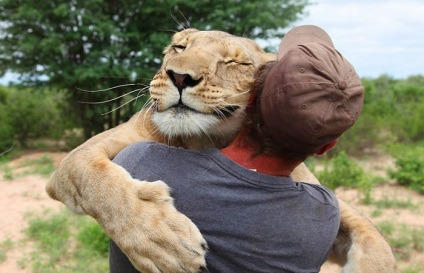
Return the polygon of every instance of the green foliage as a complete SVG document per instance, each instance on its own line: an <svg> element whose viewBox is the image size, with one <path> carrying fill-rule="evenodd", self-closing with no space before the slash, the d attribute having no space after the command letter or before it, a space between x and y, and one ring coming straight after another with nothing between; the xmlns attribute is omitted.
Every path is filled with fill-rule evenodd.
<svg viewBox="0 0 424 273"><path fill-rule="evenodd" d="M415 209L418 207L417 204L413 203L410 199L402 200L395 198L390 198L386 196L381 199L377 200L373 202L379 210L380 209L389 209L393 208L410 209Z"/></svg>
<svg viewBox="0 0 424 273"><path fill-rule="evenodd" d="M7 258L7 250L10 249L13 244L13 242L9 239L5 239L4 241L0 242L0 264L4 262Z"/></svg>
<svg viewBox="0 0 424 273"><path fill-rule="evenodd" d="M107 255L104 254L104 246L101 247L101 231L98 231L93 228L93 220L89 218L74 215L67 211L55 213L45 212L41 214L35 214L30 216L29 225L25 232L34 242L34 250L30 255L26 255L24 260L20 262L23 267L30 267L32 273L88 273L107 272L108 268ZM91 241L97 243L97 247L89 247L90 236L94 236ZM84 244L80 244L80 237L84 238ZM77 239L76 245L74 239ZM103 252L100 255L99 251Z"/></svg>
<svg viewBox="0 0 424 273"><path fill-rule="evenodd" d="M81 245L85 248L90 248L94 251L101 255L107 256L109 247L109 238L104 232L98 224L94 222L92 222L81 228L80 232L78 234L78 240Z"/></svg>
<svg viewBox="0 0 424 273"><path fill-rule="evenodd" d="M357 188L361 194L361 198L364 203L371 203L371 195L372 187L373 183L360 166L344 152L340 152L338 155L325 162L325 166L324 170L317 173L317 177L322 184L333 190L334 190L338 187L353 187Z"/></svg>
<svg viewBox="0 0 424 273"><path fill-rule="evenodd" d="M424 270L424 265L411 265L409 266L401 272L404 273L422 273Z"/></svg>
<svg viewBox="0 0 424 273"><path fill-rule="evenodd" d="M49 131L60 123L60 112L58 108L61 100L59 94L45 90L41 91L34 88L27 88L23 89L13 88L6 88L2 87L0 91L3 95L3 99L0 102L0 132L2 136L0 139L0 150L4 151L12 147L16 140L23 148L27 147L29 139L34 137L47 136Z"/></svg>
<svg viewBox="0 0 424 273"><path fill-rule="evenodd" d="M148 83L158 68L163 49L170 42L170 37L174 32L191 26L203 30L216 29L251 38L263 38L282 37L284 28L301 16L309 0L283 0L279 1L267 0L240 1L234 0L202 1L173 0L165 1L112 1L96 0L74 1L54 0L48 1L16 0L1 0L0 11L1 30L0 43L0 75L9 70L22 74L22 79L26 84L34 85L43 83L69 91L71 111L76 112L86 137L127 120L143 103L137 105L129 104L127 110L120 109L102 116L124 102L119 98L107 104L93 105L81 104L76 101L103 101L118 97L138 87L128 86L117 89L113 92L87 93L76 89L96 90L124 85L130 83Z"/></svg>
<svg viewBox="0 0 424 273"><path fill-rule="evenodd" d="M10 149L14 145L15 139L15 130L10 120L13 118L10 112L5 106L7 100L8 102L9 91L4 87L0 86L0 137L0 154Z"/></svg>
<svg viewBox="0 0 424 273"><path fill-rule="evenodd" d="M380 217L383 213L384 212L380 209L377 209L373 211L372 212L370 216L373 217Z"/></svg>
<svg viewBox="0 0 424 273"><path fill-rule="evenodd" d="M408 187L421 193L424 193L424 157L421 149L416 149L412 150L408 149L400 153L394 155L396 159L395 164L397 168L389 170L389 176L394 179L400 184Z"/></svg>
<svg viewBox="0 0 424 273"><path fill-rule="evenodd" d="M73 129L69 129L64 131L64 132L61 136L65 144L65 149L69 151L75 148L81 144L85 141L82 131L83 130L81 130L74 128Z"/></svg>
<svg viewBox="0 0 424 273"><path fill-rule="evenodd" d="M397 133L398 140L403 141L418 141L424 139L424 77L415 76L409 78L408 81L400 81L393 86L394 104L394 109L392 123L392 130Z"/></svg>
<svg viewBox="0 0 424 273"><path fill-rule="evenodd" d="M386 220L377 224L377 226L380 232L387 237L393 234L395 229L393 222Z"/></svg>
<svg viewBox="0 0 424 273"><path fill-rule="evenodd" d="M68 219L65 214L55 214L46 219L37 217L29 219L28 228L24 231L29 237L37 241L38 246L40 251L45 253L49 253L48 257L44 257L44 259L36 261L38 263L57 264L60 260L62 256L67 254L68 248L67 246L70 235L70 223ZM43 260L47 258L47 261Z"/></svg>
<svg viewBox="0 0 424 273"><path fill-rule="evenodd" d="M13 169L6 165L4 167L3 165L1 169L3 173L3 179L8 180L13 180L15 177L13 173Z"/></svg>
<svg viewBox="0 0 424 273"><path fill-rule="evenodd" d="M326 186L333 190L339 187L353 187L359 185L360 181L364 179L364 173L362 169L344 152L340 152L338 155L328 161L325 166L324 170L318 173L318 177L321 182Z"/></svg>
<svg viewBox="0 0 424 273"><path fill-rule="evenodd" d="M412 76L406 79L400 80L396 80L384 75L374 79L363 78L362 80L365 90L365 95L363 108L360 117L354 126L342 135L335 149L329 154L334 155L341 151L344 151L351 155L360 154L371 149L379 148L387 143L396 142L413 143L424 139L424 97L424 76Z"/></svg>
<svg viewBox="0 0 424 273"><path fill-rule="evenodd" d="M53 158L48 155L44 154L40 158L32 160L25 160L21 163L19 167L29 167L27 171L23 174L37 174L43 176L48 176L53 173L56 167L55 167Z"/></svg>

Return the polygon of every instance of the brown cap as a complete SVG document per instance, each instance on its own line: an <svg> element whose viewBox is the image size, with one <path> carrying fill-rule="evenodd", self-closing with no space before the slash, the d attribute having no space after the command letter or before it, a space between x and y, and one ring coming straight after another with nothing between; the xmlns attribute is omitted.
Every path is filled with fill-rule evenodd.
<svg viewBox="0 0 424 273"><path fill-rule="evenodd" d="M270 135L274 141L289 150L308 153L314 153L327 144L336 139L345 131L353 125L360 113L363 103L364 90L359 77L350 63L335 49L331 40L327 33L319 27L308 25L294 28L285 35L280 45L278 55L278 61L271 70L265 81L261 97L260 107L264 123L264 131Z"/></svg>

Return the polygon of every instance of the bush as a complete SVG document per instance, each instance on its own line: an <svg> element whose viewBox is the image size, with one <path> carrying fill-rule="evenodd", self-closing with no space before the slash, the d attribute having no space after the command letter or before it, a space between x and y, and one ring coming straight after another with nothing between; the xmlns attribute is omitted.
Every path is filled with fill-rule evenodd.
<svg viewBox="0 0 424 273"><path fill-rule="evenodd" d="M1 87L0 92L0 136L0 152L8 149L16 142L25 148L30 138L41 137L50 137L49 133L56 127L64 123L66 119L61 114L59 105L63 99L59 93L48 90L41 90L30 88L21 89L23 88Z"/></svg>
<svg viewBox="0 0 424 273"><path fill-rule="evenodd" d="M412 141L412 142L420 140L424 138L424 77L414 76L416 77L411 77L407 80L399 82L393 86L393 92L395 104L393 115L391 119L392 123L392 131L397 134L398 140L403 141Z"/></svg>
<svg viewBox="0 0 424 273"><path fill-rule="evenodd" d="M326 162L325 167L323 171L317 173L317 177L322 184L331 189L334 190L339 187L351 187L358 188L361 195L362 202L370 204L371 200L372 182L365 173L364 171L353 159L349 158L345 152L340 152L340 153Z"/></svg>
<svg viewBox="0 0 424 273"><path fill-rule="evenodd" d="M10 114L8 110L5 106L6 101L9 94L7 90L3 87L0 86L0 141L0 154L10 149L14 144L14 129L12 125L9 121L11 118Z"/></svg>
<svg viewBox="0 0 424 273"><path fill-rule="evenodd" d="M414 143L424 138L424 95L424 76L412 76L406 79L398 80L393 79L384 75L374 79L369 79L365 78L361 79L365 89L364 103L361 114L354 126L342 135L335 149L331 150L329 154L334 155L341 151L346 151L348 154L355 155L378 148L387 143L392 142Z"/></svg>
<svg viewBox="0 0 424 273"><path fill-rule="evenodd" d="M421 193L424 193L424 157L421 149L409 149L405 147L402 153L397 153L395 156L396 159L395 164L396 168L388 171L390 177L396 180L399 184L404 185L408 187Z"/></svg>

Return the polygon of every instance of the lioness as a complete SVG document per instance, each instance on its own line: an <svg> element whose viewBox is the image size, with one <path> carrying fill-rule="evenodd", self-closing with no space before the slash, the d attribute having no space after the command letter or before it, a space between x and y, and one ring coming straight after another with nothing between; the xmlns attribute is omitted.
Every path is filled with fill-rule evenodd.
<svg viewBox="0 0 424 273"><path fill-rule="evenodd" d="M111 159L126 146L139 141L155 141L189 149L226 146L240 127L245 117L245 111L254 74L257 67L266 62L276 60L276 55L264 52L254 41L218 31L199 31L195 29L186 29L174 35L170 46L165 49L163 64L150 83L151 105L135 115L126 123L95 136L71 152L60 164L47 185L47 192L53 198L62 202L75 213L85 213L96 219L106 232L126 254L141 272L198 272L205 264L206 245L201 234L193 223L175 209L166 184L160 181L146 182L135 180L122 168L112 163ZM369 221L339 199L341 212L341 223L339 235L331 256L332 260L344 266L343 272L395 272L395 261L389 245ZM298 181L318 182L304 164L293 170L293 178Z"/></svg>

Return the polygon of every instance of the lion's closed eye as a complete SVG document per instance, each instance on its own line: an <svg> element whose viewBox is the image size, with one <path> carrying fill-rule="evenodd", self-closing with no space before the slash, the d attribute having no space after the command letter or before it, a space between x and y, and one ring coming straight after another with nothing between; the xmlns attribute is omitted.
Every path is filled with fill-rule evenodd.
<svg viewBox="0 0 424 273"><path fill-rule="evenodd" d="M186 46L182 45L172 45L172 47L175 51L176 53L180 53L184 51L186 48Z"/></svg>
<svg viewBox="0 0 424 273"><path fill-rule="evenodd" d="M231 64L231 63L243 65L253 65L252 61L245 59L236 58L230 57L228 57L224 59L224 63L227 64Z"/></svg>

